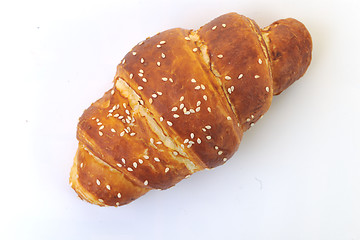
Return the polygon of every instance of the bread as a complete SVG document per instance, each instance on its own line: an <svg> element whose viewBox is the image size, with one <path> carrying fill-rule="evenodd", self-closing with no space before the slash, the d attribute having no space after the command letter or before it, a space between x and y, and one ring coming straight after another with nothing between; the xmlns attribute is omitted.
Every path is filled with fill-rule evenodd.
<svg viewBox="0 0 360 240"><path fill-rule="evenodd" d="M312 41L309 33L303 24L294 19L283 19L261 30L252 19L233 13L229 13L216 18L196 31L177 28L162 32L138 44L126 55L117 68L113 88L106 92L104 96L85 110L78 123L77 134L79 144L70 176L70 184L82 199L101 206L118 206L126 204L154 189L168 189L183 179L200 170L217 167L228 161L237 149L244 132L252 126L269 109L273 95L279 94L304 74L311 61Z"/></svg>

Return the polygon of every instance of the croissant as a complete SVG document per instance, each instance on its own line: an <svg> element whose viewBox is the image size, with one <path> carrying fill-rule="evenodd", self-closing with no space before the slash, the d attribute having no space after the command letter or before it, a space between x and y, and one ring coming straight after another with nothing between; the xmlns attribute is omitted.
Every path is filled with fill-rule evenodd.
<svg viewBox="0 0 360 240"><path fill-rule="evenodd" d="M227 162L239 146L243 133L257 122L269 108L274 94L279 94L305 73L311 61L312 43L311 36L303 24L292 18L277 21L262 30L253 20L235 13L229 13L219 17L204 25L198 30L189 30L177 28L162 32L137 44L123 59L117 68L113 87L87 109L80 118L77 129L78 148L70 174L70 184L80 197L88 202L102 206L119 206L129 203L153 189L167 189L196 172L205 169L214 168Z"/></svg>

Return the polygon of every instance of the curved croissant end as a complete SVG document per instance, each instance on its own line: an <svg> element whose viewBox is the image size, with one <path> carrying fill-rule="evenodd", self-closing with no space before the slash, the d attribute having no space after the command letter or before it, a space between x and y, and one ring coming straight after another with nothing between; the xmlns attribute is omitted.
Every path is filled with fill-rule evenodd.
<svg viewBox="0 0 360 240"><path fill-rule="evenodd" d="M253 125L269 108L274 94L278 94L285 89L304 74L311 61L311 37L304 25L293 19L280 20L261 30L253 20L235 13L229 13L215 19L196 31L177 28L162 32L136 45L124 58L117 68L113 87L100 99L87 108L80 118L77 130L79 145L70 174L70 184L82 199L101 206L118 206L126 204L143 195L152 189L167 189L197 171L222 165L232 156L239 146L243 133Z"/></svg>

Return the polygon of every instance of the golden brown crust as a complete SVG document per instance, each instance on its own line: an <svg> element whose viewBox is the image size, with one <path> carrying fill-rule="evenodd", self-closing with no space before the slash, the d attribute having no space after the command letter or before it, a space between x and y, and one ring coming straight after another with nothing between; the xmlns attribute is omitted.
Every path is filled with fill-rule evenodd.
<svg viewBox="0 0 360 240"><path fill-rule="evenodd" d="M70 182L81 198L95 204L117 206L125 204L141 196L151 189L167 189L194 172L207 168L212 168L225 163L237 150L243 133L259 119L270 107L273 93L273 75L279 76L277 61L273 56L276 41L270 29L261 30L253 20L234 13L230 13L213 20L196 31L177 28L160 33L138 44L129 52L118 66L114 81L114 86L100 99L85 110L79 121L77 135L79 146L71 173ZM276 94L279 86L288 85L292 80L285 83L276 83ZM302 76L305 67L299 67Z"/></svg>

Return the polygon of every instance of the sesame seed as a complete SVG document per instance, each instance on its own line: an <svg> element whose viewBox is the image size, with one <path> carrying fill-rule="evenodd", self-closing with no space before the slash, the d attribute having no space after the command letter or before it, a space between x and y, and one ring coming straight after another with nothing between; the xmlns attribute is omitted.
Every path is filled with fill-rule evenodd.
<svg viewBox="0 0 360 240"><path fill-rule="evenodd" d="M216 26L214 26L213 25L212 30L214 30L218 27Z"/></svg>
<svg viewBox="0 0 360 240"><path fill-rule="evenodd" d="M137 163L135 162L133 162L133 167L136 168L137 168Z"/></svg>
<svg viewBox="0 0 360 240"><path fill-rule="evenodd" d="M185 144L189 142L189 139L185 139L184 142Z"/></svg>
<svg viewBox="0 0 360 240"><path fill-rule="evenodd" d="M150 141L153 145L154 143L154 139L152 138L150 138Z"/></svg>
<svg viewBox="0 0 360 240"><path fill-rule="evenodd" d="M259 75L255 75L254 78L257 79L261 77Z"/></svg>
<svg viewBox="0 0 360 240"><path fill-rule="evenodd" d="M114 95L115 92L113 88L111 91L111 95Z"/></svg>
<svg viewBox="0 0 360 240"><path fill-rule="evenodd" d="M99 131L99 135L102 136L103 136L103 132Z"/></svg>
<svg viewBox="0 0 360 240"><path fill-rule="evenodd" d="M201 101L198 101L197 104L197 106L200 106L201 105Z"/></svg>
<svg viewBox="0 0 360 240"><path fill-rule="evenodd" d="M138 86L138 90L143 90L143 87L142 86Z"/></svg>
<svg viewBox="0 0 360 240"><path fill-rule="evenodd" d="M101 183L99 179L96 179L97 186L98 185L102 184Z"/></svg>
<svg viewBox="0 0 360 240"><path fill-rule="evenodd" d="M102 199L98 199L99 202L103 203L105 201Z"/></svg>
<svg viewBox="0 0 360 240"><path fill-rule="evenodd" d="M221 24L223 25L221 26L225 28L226 26L226 24Z"/></svg>
<svg viewBox="0 0 360 240"><path fill-rule="evenodd" d="M133 169L129 167L126 169L131 172L133 171Z"/></svg>
<svg viewBox="0 0 360 240"><path fill-rule="evenodd" d="M119 167L121 167L123 166L119 163L115 164Z"/></svg>
<svg viewBox="0 0 360 240"><path fill-rule="evenodd" d="M225 80L231 80L231 77L229 76L225 76Z"/></svg>
<svg viewBox="0 0 360 240"><path fill-rule="evenodd" d="M160 122L161 122L165 119L163 117L160 117Z"/></svg>
<svg viewBox="0 0 360 240"><path fill-rule="evenodd" d="M231 93L231 88L228 88L228 93L231 94L232 92Z"/></svg>
<svg viewBox="0 0 360 240"><path fill-rule="evenodd" d="M222 57L223 59L223 55L221 54L217 55L217 57L221 59Z"/></svg>
<svg viewBox="0 0 360 240"><path fill-rule="evenodd" d="M206 139L210 140L212 137L210 136L206 136Z"/></svg>
<svg viewBox="0 0 360 240"><path fill-rule="evenodd" d="M164 81L167 81L169 79L165 77L162 77L163 82Z"/></svg>
<svg viewBox="0 0 360 240"><path fill-rule="evenodd" d="M195 90L199 90L201 87L199 85L195 87Z"/></svg>
<svg viewBox="0 0 360 240"><path fill-rule="evenodd" d="M184 96L181 96L180 99L180 101L183 101L184 100Z"/></svg>
<svg viewBox="0 0 360 240"><path fill-rule="evenodd" d="M162 141L157 141L156 143L157 145L161 145L162 143Z"/></svg>
<svg viewBox="0 0 360 240"><path fill-rule="evenodd" d="M177 111L179 109L176 107L177 106L173 107L171 111Z"/></svg>
<svg viewBox="0 0 360 240"><path fill-rule="evenodd" d="M173 124L172 122L168 121L167 120L167 124L170 126L174 125Z"/></svg>
<svg viewBox="0 0 360 240"><path fill-rule="evenodd" d="M97 122L101 121L97 118L96 121Z"/></svg>
<svg viewBox="0 0 360 240"><path fill-rule="evenodd" d="M182 109L184 108L184 104L182 103L181 103L179 108Z"/></svg>
<svg viewBox="0 0 360 240"><path fill-rule="evenodd" d="M200 107L198 107L194 110L197 112L201 111L200 110Z"/></svg>
<svg viewBox="0 0 360 240"><path fill-rule="evenodd" d="M191 82L196 83L196 81L193 77L193 79L191 79Z"/></svg>
<svg viewBox="0 0 360 240"><path fill-rule="evenodd" d="M130 133L130 136L135 136L136 134L137 133L134 132Z"/></svg>
<svg viewBox="0 0 360 240"><path fill-rule="evenodd" d="M201 139L199 137L197 140L198 145L199 144L201 144Z"/></svg>
<svg viewBox="0 0 360 240"><path fill-rule="evenodd" d="M142 164L143 164L143 160L142 159L138 159L139 163Z"/></svg>
<svg viewBox="0 0 360 240"><path fill-rule="evenodd" d="M97 118L95 117L90 118L93 120L94 120Z"/></svg>
<svg viewBox="0 0 360 240"><path fill-rule="evenodd" d="M161 48L161 45L157 45L157 48Z"/></svg>
<svg viewBox="0 0 360 240"><path fill-rule="evenodd" d="M99 130L101 130L105 127L104 126L105 125L100 126Z"/></svg>
<svg viewBox="0 0 360 240"><path fill-rule="evenodd" d="M223 153L223 151L218 151L218 155L222 155Z"/></svg>
<svg viewBox="0 0 360 240"><path fill-rule="evenodd" d="M194 137L194 133L191 133L190 136L192 140Z"/></svg>
<svg viewBox="0 0 360 240"><path fill-rule="evenodd" d="M138 44L139 46L143 44L144 42L143 41Z"/></svg>
<svg viewBox="0 0 360 240"><path fill-rule="evenodd" d="M143 63L144 63L145 59L144 61L144 58L141 58L140 62Z"/></svg>
<svg viewBox="0 0 360 240"><path fill-rule="evenodd" d="M153 100L151 97L149 100L150 105L151 103L152 105Z"/></svg>
<svg viewBox="0 0 360 240"><path fill-rule="evenodd" d="M215 150L218 150L220 148L218 146L214 146Z"/></svg>
<svg viewBox="0 0 360 240"><path fill-rule="evenodd" d="M83 167L83 163L81 163L80 166L81 169Z"/></svg>
<svg viewBox="0 0 360 240"><path fill-rule="evenodd" d="M159 62L157 62L157 66L159 66L160 68L161 64L160 62Z"/></svg>
<svg viewBox="0 0 360 240"><path fill-rule="evenodd" d="M243 76L243 74L240 74L238 77L238 79L241 79Z"/></svg>
<svg viewBox="0 0 360 240"><path fill-rule="evenodd" d="M205 90L205 85L201 84L201 89L204 90Z"/></svg>
<svg viewBox="0 0 360 240"><path fill-rule="evenodd" d="M193 48L193 52L197 52L198 50L198 48Z"/></svg>
<svg viewBox="0 0 360 240"><path fill-rule="evenodd" d="M129 75L130 79L134 78L133 77L133 74L132 73Z"/></svg>
<svg viewBox="0 0 360 240"><path fill-rule="evenodd" d="M116 206L120 206L120 203L118 202L116 202Z"/></svg>
<svg viewBox="0 0 360 240"><path fill-rule="evenodd" d="M225 163L228 159L227 158L223 158L223 160Z"/></svg>
<svg viewBox="0 0 360 240"><path fill-rule="evenodd" d="M119 198L121 198L121 193L118 193L117 196Z"/></svg>
<svg viewBox="0 0 360 240"><path fill-rule="evenodd" d="M117 114L114 114L115 119L116 118L119 117L119 116L118 112Z"/></svg>
<svg viewBox="0 0 360 240"><path fill-rule="evenodd" d="M256 124L253 123L251 123L250 126L252 127Z"/></svg>
<svg viewBox="0 0 360 240"><path fill-rule="evenodd" d="M251 115L251 118L254 118L254 115Z"/></svg>
<svg viewBox="0 0 360 240"><path fill-rule="evenodd" d="M138 73L138 76L143 77L143 73Z"/></svg>
<svg viewBox="0 0 360 240"><path fill-rule="evenodd" d="M211 108L209 107L207 108L208 112L211 112Z"/></svg>
<svg viewBox="0 0 360 240"><path fill-rule="evenodd" d="M185 40L190 41L188 40L192 40L188 37L185 37Z"/></svg>
<svg viewBox="0 0 360 240"><path fill-rule="evenodd" d="M161 56L163 59L167 56L163 53L162 52Z"/></svg>
<svg viewBox="0 0 360 240"><path fill-rule="evenodd" d="M258 62L260 64L262 64L262 61L259 57Z"/></svg>
<svg viewBox="0 0 360 240"><path fill-rule="evenodd" d="M174 151L173 150L173 155L176 156L178 155L178 152Z"/></svg>
<svg viewBox="0 0 360 240"><path fill-rule="evenodd" d="M124 136L125 132L123 130L120 134L121 137Z"/></svg>
<svg viewBox="0 0 360 240"><path fill-rule="evenodd" d="M145 180L144 183L144 185L148 185L148 180Z"/></svg>
<svg viewBox="0 0 360 240"><path fill-rule="evenodd" d="M203 95L203 98L206 102L208 98L207 99L207 95Z"/></svg>
<svg viewBox="0 0 360 240"><path fill-rule="evenodd" d="M132 52L132 53L134 56L138 53L135 52Z"/></svg>
<svg viewBox="0 0 360 240"><path fill-rule="evenodd" d="M233 86L231 86L231 91L233 92L235 87Z"/></svg>
<svg viewBox="0 0 360 240"><path fill-rule="evenodd" d="M146 78L142 78L142 81L146 83L147 81L147 79Z"/></svg>
<svg viewBox="0 0 360 240"><path fill-rule="evenodd" d="M269 87L267 87L265 88L266 92L269 92L270 91Z"/></svg>
<svg viewBox="0 0 360 240"><path fill-rule="evenodd" d="M175 118L179 118L179 115L178 114L174 114L173 117Z"/></svg>
<svg viewBox="0 0 360 240"><path fill-rule="evenodd" d="M227 116L227 120L231 120L231 117L229 116Z"/></svg>
<svg viewBox="0 0 360 240"><path fill-rule="evenodd" d="M144 159L149 159L149 156L145 155L144 156L143 155Z"/></svg>
<svg viewBox="0 0 360 240"><path fill-rule="evenodd" d="M170 169L167 167L165 169L165 173L167 173Z"/></svg>
<svg viewBox="0 0 360 240"><path fill-rule="evenodd" d="M123 163L124 165L126 162L126 161L123 157L121 160Z"/></svg>
<svg viewBox="0 0 360 240"><path fill-rule="evenodd" d="M144 73L144 70L142 69L139 70L140 73Z"/></svg>
<svg viewBox="0 0 360 240"><path fill-rule="evenodd" d="M123 59L122 64L124 64L126 60L127 59Z"/></svg>
<svg viewBox="0 0 360 240"><path fill-rule="evenodd" d="M111 189L110 185L106 185L106 187L108 190L112 190Z"/></svg>
<svg viewBox="0 0 360 240"><path fill-rule="evenodd" d="M166 43L166 41L160 41L161 46L162 45Z"/></svg>
<svg viewBox="0 0 360 240"><path fill-rule="evenodd" d="M189 113L195 113L195 110L193 109L188 110L191 112Z"/></svg>
<svg viewBox="0 0 360 240"><path fill-rule="evenodd" d="M160 162L160 159L156 157L154 157L154 159L156 162Z"/></svg>
<svg viewBox="0 0 360 240"><path fill-rule="evenodd" d="M169 78L169 80L172 84L173 83L173 79L171 78Z"/></svg>
<svg viewBox="0 0 360 240"><path fill-rule="evenodd" d="M152 94L153 99L154 98L157 98L157 94Z"/></svg>
<svg viewBox="0 0 360 240"><path fill-rule="evenodd" d="M102 123L100 122L98 122L97 125L102 125Z"/></svg>
<svg viewBox="0 0 360 240"><path fill-rule="evenodd" d="M211 129L211 127L212 126L208 125L204 127L207 129Z"/></svg>
<svg viewBox="0 0 360 240"><path fill-rule="evenodd" d="M252 120L249 118L247 118L246 121L249 122Z"/></svg>

